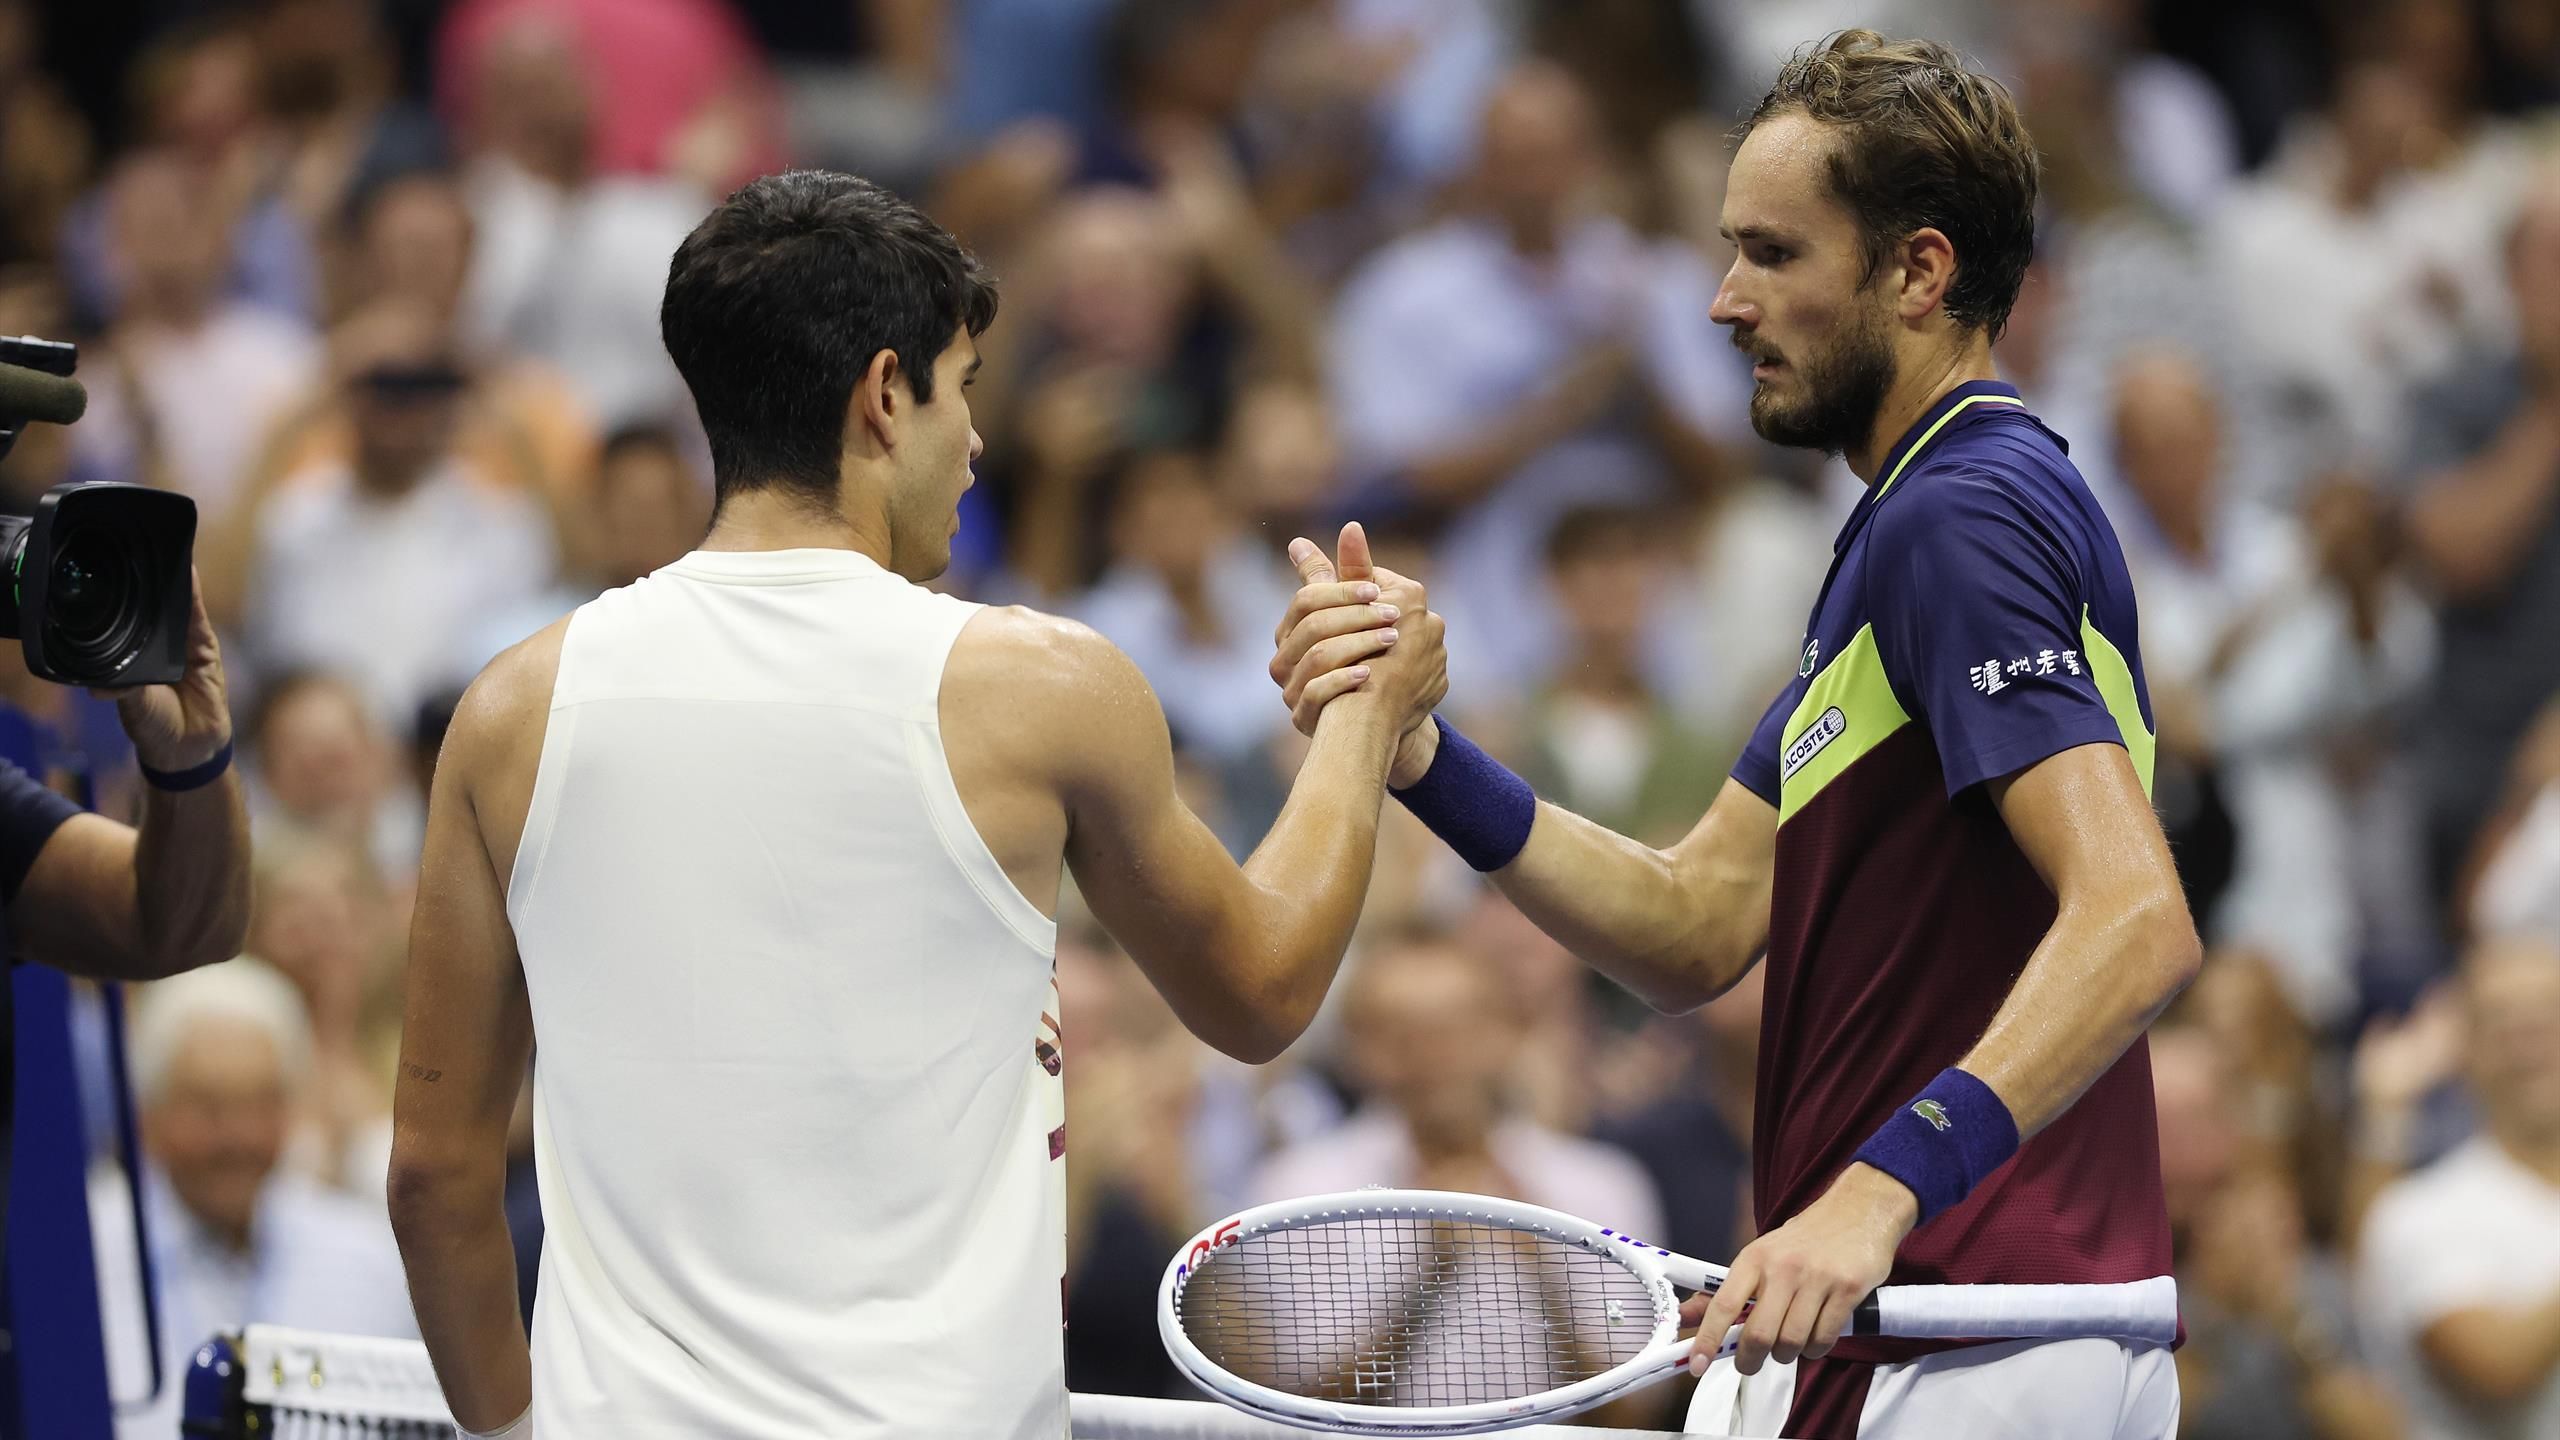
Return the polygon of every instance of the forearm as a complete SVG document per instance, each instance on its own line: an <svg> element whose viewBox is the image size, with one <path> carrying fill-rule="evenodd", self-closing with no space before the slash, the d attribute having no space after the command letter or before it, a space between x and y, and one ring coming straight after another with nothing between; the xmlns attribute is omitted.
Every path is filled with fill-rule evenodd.
<svg viewBox="0 0 2560 1440"><path fill-rule="evenodd" d="M249 832L237 769L211 783L176 794L146 784L136 840L134 870L139 959L147 974L166 976L238 955L245 944L251 900Z"/></svg>
<svg viewBox="0 0 2560 1440"><path fill-rule="evenodd" d="M2560 1369L2560 1293L2538 1303L2512 1307L2479 1307L2444 1316L2421 1335L2421 1351L2437 1377L2474 1402L2491 1405L2510 1405L2532 1394Z"/></svg>
<svg viewBox="0 0 2560 1440"><path fill-rule="evenodd" d="M393 1219L419 1329L455 1420L470 1431L493 1432L523 1414L530 1403L530 1346L518 1306L513 1248L504 1217L501 1186L485 1178L476 1183L401 1181L395 1172Z"/></svg>
<svg viewBox="0 0 2560 1440"><path fill-rule="evenodd" d="M2410 505L2407 533L2439 583L2456 598L2474 597L2504 585L2524 558L2560 483L2560 409L2536 403L2519 416L2486 452L2431 482Z"/></svg>
<svg viewBox="0 0 2560 1440"><path fill-rule="evenodd" d="M2058 1117L2117 1060L2193 975L2200 960L2200 947L2183 905L2174 895L2127 902L2091 899L2065 904L1980 1041L1961 1060L1958 1067L1982 1081L2006 1104L2022 1141Z"/></svg>
<svg viewBox="0 0 2560 1440"><path fill-rule="evenodd" d="M1290 1029L1291 1039L1311 1018L1332 980L1359 916L1372 868L1387 770L1398 737L1397 718L1370 696L1354 694L1325 708L1293 789L1276 822L1242 866L1252 899L1230 939L1259 954L1263 1012L1299 1019Z"/></svg>
<svg viewBox="0 0 2560 1440"><path fill-rule="evenodd" d="M1678 1013L1702 1005L1741 979L1757 956L1766 932L1767 894L1746 875L1692 876L1673 854L1640 843L1553 804L1541 803L1526 846L1516 861L1493 874L1494 883L1530 919L1582 961L1663 1012Z"/></svg>

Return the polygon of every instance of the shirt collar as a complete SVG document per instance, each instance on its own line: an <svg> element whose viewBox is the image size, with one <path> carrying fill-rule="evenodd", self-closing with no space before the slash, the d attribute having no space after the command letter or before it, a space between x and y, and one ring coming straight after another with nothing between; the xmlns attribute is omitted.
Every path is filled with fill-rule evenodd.
<svg viewBox="0 0 2560 1440"><path fill-rule="evenodd" d="M1987 380L1964 383L1950 390L1930 407L1888 451L1878 479L1860 498L1835 541L1835 552L1845 549L1875 507L1898 482L1922 451L1986 412L2010 409L2023 411L2024 401L2018 390L2004 381Z"/></svg>
<svg viewBox="0 0 2560 1440"><path fill-rule="evenodd" d="M1889 491L1920 452L1968 415L1996 406L2024 408L2024 401L2016 387L1994 379L1962 383L1943 396L1906 431L1888 453L1873 494L1879 499Z"/></svg>

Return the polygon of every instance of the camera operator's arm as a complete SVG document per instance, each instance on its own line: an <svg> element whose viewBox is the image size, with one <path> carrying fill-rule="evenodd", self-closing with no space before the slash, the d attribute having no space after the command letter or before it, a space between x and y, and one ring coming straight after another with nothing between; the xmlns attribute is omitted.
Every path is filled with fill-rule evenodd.
<svg viewBox="0 0 2560 1440"><path fill-rule="evenodd" d="M115 692L119 714L148 778L139 829L92 814L72 815L45 842L8 907L9 928L24 955L69 972L104 979L153 979L234 957L245 940L250 904L248 824L237 774L225 765L207 777L228 754L231 725L217 641L199 595L190 622L187 670L178 684Z"/></svg>

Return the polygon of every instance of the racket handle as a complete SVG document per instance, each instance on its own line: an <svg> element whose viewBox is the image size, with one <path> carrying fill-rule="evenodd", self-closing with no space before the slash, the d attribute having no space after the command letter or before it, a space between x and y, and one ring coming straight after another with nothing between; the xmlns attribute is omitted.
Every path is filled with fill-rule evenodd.
<svg viewBox="0 0 2560 1440"><path fill-rule="evenodd" d="M2162 1276L2123 1284L2075 1285L1920 1285L1884 1287L1859 1304L1852 1317L1851 1334L1940 1339L2050 1339L2098 1337L2165 1345L2174 1341L2179 1322L2175 1280Z"/></svg>

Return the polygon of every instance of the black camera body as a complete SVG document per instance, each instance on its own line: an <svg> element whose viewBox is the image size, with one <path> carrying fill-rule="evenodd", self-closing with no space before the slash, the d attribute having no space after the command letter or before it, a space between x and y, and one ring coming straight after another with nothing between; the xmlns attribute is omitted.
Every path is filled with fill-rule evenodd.
<svg viewBox="0 0 2560 1440"><path fill-rule="evenodd" d="M38 499L32 516L0 516L0 628L18 634L30 672L52 682L104 689L175 683L184 675L193 598L192 546L197 526L196 507L189 497L131 483L57 485ZM77 418L85 397L69 377L77 359L74 346L26 337L0 337L0 457L29 420L68 423Z"/></svg>
<svg viewBox="0 0 2560 1440"><path fill-rule="evenodd" d="M9 587L0 597L0 624L19 635L30 672L57 683L103 688L175 683L185 672L192 603L191 555L197 520L194 502L186 496L138 485L110 483L60 485L42 495L32 518L0 517L0 574Z"/></svg>

